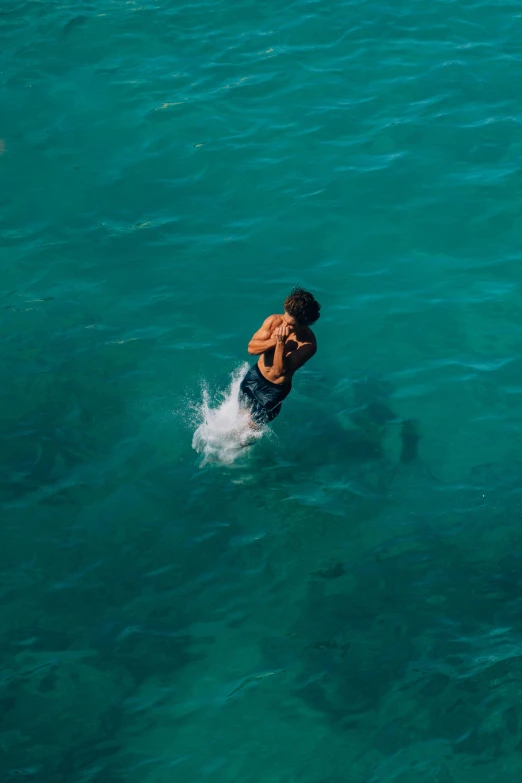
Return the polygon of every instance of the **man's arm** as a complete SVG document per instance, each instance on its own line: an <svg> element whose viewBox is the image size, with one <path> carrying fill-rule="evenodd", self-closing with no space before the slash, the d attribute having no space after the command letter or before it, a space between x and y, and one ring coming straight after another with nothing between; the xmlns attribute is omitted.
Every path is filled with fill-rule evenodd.
<svg viewBox="0 0 522 783"><path fill-rule="evenodd" d="M317 347L315 342L302 344L302 346L288 356L286 360L287 367L292 373L300 368L316 353Z"/></svg>
<svg viewBox="0 0 522 783"><path fill-rule="evenodd" d="M289 332L289 328L285 326L280 326L274 331L276 343L273 359L272 370L275 377L278 378L282 377L287 374L287 372L284 352L285 350L285 343Z"/></svg>
<svg viewBox="0 0 522 783"><path fill-rule="evenodd" d="M277 316L269 316L264 322L262 326L252 337L248 345L248 353L252 355L259 355L276 346L276 338L271 336L274 330L274 326Z"/></svg>

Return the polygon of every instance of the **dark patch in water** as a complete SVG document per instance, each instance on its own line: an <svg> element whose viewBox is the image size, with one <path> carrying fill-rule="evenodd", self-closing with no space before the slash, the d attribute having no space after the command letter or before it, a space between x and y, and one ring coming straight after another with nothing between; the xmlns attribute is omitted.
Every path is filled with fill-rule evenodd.
<svg viewBox="0 0 522 783"><path fill-rule="evenodd" d="M62 34L64 38L68 36L72 31L79 27L84 25L88 21L88 17L84 15L78 15L69 20L64 27Z"/></svg>
<svg viewBox="0 0 522 783"><path fill-rule="evenodd" d="M418 445L420 438L416 422L412 420L407 420L402 422L401 429L401 437L402 445L400 458L401 462L406 463L410 462L416 459L418 455Z"/></svg>
<svg viewBox="0 0 522 783"><path fill-rule="evenodd" d="M342 563L337 563L326 570L319 570L312 573L312 575L323 579L331 580L336 579L344 575L345 569Z"/></svg>

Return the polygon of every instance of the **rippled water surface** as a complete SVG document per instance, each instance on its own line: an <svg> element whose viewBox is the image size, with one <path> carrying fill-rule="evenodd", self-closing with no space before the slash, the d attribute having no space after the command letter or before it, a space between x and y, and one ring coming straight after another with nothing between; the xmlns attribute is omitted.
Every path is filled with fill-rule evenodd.
<svg viewBox="0 0 522 783"><path fill-rule="evenodd" d="M1 419L0 662L0 778L55 783L195 783L518 783L522 778L522 561L521 160L522 12L516 3L470 0L426 2L407 0L252 2L145 0L6 0L0 8ZM272 430L245 447L230 421L235 414L231 391L251 334L297 282L311 289L322 304L317 355L301 372Z"/></svg>

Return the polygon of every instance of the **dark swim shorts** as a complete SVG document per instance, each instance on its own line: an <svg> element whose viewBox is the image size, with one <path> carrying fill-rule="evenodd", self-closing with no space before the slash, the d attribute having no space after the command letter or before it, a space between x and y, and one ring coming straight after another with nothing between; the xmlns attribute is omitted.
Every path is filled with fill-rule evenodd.
<svg viewBox="0 0 522 783"><path fill-rule="evenodd" d="M250 409L252 419L257 424L264 424L271 421L279 414L283 400L287 397L291 389L290 385L284 384L280 385L272 383L264 377L257 364L252 366L243 379L240 386L240 398Z"/></svg>

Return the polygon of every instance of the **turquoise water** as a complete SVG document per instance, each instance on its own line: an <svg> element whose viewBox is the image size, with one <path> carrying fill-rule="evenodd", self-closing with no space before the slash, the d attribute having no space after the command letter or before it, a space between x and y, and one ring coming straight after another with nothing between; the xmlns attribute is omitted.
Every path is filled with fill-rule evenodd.
<svg viewBox="0 0 522 783"><path fill-rule="evenodd" d="M1 396L0 691L0 778L62 783L195 783L476 783L521 781L522 591L521 519L522 457L521 133L522 15L517 4L494 2L258 2L93 0L74 3L9 0L0 9ZM309 287L322 304L317 355L301 372L271 432L239 454L191 447L196 429L225 411L232 377L246 359L247 340L296 283ZM403 420L416 422L420 438L417 458L401 461Z"/></svg>

